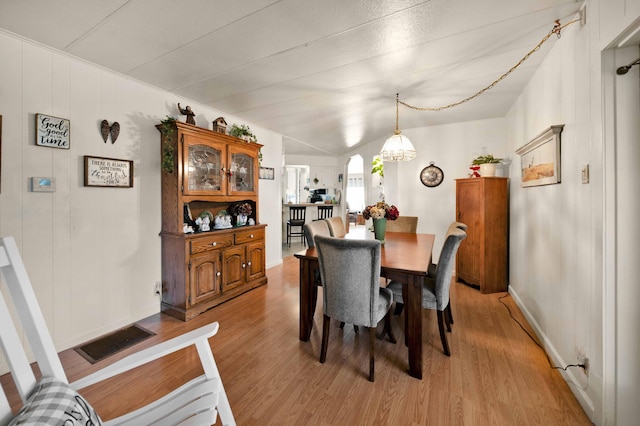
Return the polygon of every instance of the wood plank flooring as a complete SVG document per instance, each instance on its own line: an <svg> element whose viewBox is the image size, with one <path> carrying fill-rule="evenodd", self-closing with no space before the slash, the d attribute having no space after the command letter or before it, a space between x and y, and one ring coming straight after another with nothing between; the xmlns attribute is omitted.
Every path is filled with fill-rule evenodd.
<svg viewBox="0 0 640 426"><path fill-rule="evenodd" d="M238 425L454 425L586 425L591 424L559 373L551 369L543 352L521 330L498 299L506 293L485 295L461 283L452 284L453 330L448 336L452 354L450 358L443 355L434 311L424 311L424 379L420 381L407 375L407 349L402 343L403 317L393 317L393 328L399 343L376 340L376 382L368 382L368 335L366 329L355 335L353 327L332 325L326 364L319 364L322 322L322 300L320 295L310 342L298 341L298 262L290 255L282 265L268 270L269 284L221 305L186 323L161 314L142 320L138 324L158 334L131 348L92 366L73 350L62 351L61 358L70 380L75 380L130 353L212 321L220 322L220 331L210 341ZM177 354L82 392L105 420L109 419L158 397L179 384L201 373L195 350L187 349ZM505 300L520 322L527 323L509 296ZM6 375L0 381L10 386ZM12 405L18 404L14 395Z"/></svg>

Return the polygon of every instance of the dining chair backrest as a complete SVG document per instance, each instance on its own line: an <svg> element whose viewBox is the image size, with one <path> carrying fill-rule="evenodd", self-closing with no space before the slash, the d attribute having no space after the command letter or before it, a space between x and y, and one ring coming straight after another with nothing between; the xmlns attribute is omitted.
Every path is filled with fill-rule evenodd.
<svg viewBox="0 0 640 426"><path fill-rule="evenodd" d="M466 232L458 228L454 228L447 236L441 251L436 269L435 286L435 292L438 310L443 311L449 303L449 294L454 262L456 254L462 240L467 237Z"/></svg>
<svg viewBox="0 0 640 426"><path fill-rule="evenodd" d="M333 206L331 205L319 205L318 208L318 215L317 220L321 220L329 218L333 216Z"/></svg>
<svg viewBox="0 0 640 426"><path fill-rule="evenodd" d="M395 220L386 220L386 231L389 232L416 233L417 231L418 217L414 216L400 216Z"/></svg>
<svg viewBox="0 0 640 426"><path fill-rule="evenodd" d="M376 240L355 240L322 236L318 235L315 240L323 287L323 303L325 315L343 322L366 327L376 327L380 319L377 314L380 291L381 243Z"/></svg>
<svg viewBox="0 0 640 426"><path fill-rule="evenodd" d="M345 225L341 217L335 216L337 217L332 217L325 220L328 225L330 232L331 236L336 237L344 237L346 234L346 230Z"/></svg>
<svg viewBox="0 0 640 426"><path fill-rule="evenodd" d="M304 231L308 247L310 248L315 247L314 237L318 235L331 236L328 224L325 220L320 221L315 221L304 224Z"/></svg>
<svg viewBox="0 0 640 426"><path fill-rule="evenodd" d="M454 229L460 229L466 232L468 228L468 226L464 223L456 221L455 221L450 224L447 232L446 235L450 235L448 234Z"/></svg>
<svg viewBox="0 0 640 426"><path fill-rule="evenodd" d="M290 206L289 209L289 223L293 225L297 225L301 223L304 224L305 220L306 212L306 206Z"/></svg>

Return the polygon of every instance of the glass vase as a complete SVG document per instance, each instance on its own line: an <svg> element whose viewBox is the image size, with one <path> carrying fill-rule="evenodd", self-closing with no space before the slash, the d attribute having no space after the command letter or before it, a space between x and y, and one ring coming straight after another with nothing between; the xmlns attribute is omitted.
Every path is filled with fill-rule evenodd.
<svg viewBox="0 0 640 426"><path fill-rule="evenodd" d="M385 243L386 221L388 220L385 218L382 218L378 219L373 219L374 235L376 240L378 240L383 244Z"/></svg>

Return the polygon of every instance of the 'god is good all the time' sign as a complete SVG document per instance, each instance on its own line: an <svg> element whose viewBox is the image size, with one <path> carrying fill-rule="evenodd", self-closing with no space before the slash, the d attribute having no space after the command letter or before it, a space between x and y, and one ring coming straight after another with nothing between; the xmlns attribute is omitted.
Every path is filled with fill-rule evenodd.
<svg viewBox="0 0 640 426"><path fill-rule="evenodd" d="M84 182L84 186L119 187L133 187L133 161L89 156L84 156L85 165Z"/></svg>
<svg viewBox="0 0 640 426"><path fill-rule="evenodd" d="M70 120L41 114L36 114L36 145L41 146L63 149L70 149Z"/></svg>

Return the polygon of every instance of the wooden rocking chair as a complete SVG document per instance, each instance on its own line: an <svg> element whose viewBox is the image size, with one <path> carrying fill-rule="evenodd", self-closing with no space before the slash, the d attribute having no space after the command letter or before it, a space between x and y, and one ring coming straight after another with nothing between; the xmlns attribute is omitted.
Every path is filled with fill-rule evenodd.
<svg viewBox="0 0 640 426"><path fill-rule="evenodd" d="M216 322L138 352L70 384L59 359L13 237L0 238L0 268L22 328L42 375L40 381L35 377L2 292L0 292L0 347L8 363L13 380L24 405L14 417L5 392L0 392L0 426L11 424L59 424L152 425L210 425L215 423L218 415L224 425L236 425L208 340L216 334L219 326ZM123 416L104 422L76 391L135 368L191 345L195 345L205 374L186 383L160 399Z"/></svg>

